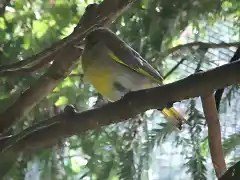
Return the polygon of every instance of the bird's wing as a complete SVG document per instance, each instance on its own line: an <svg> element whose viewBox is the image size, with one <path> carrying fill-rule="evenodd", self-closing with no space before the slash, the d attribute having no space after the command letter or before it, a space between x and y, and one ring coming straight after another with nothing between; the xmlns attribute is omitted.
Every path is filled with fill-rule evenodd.
<svg viewBox="0 0 240 180"><path fill-rule="evenodd" d="M156 70L145 60L133 49L110 30L105 28L99 28L91 32L88 36L93 40L99 41L105 45L110 51L109 50L109 55L116 61L124 65L141 74L160 84L161 84L163 79L159 72Z"/></svg>

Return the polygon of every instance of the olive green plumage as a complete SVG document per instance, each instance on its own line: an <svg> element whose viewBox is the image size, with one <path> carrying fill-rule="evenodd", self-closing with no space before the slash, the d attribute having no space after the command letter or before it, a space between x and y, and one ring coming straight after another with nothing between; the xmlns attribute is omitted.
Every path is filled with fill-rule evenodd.
<svg viewBox="0 0 240 180"><path fill-rule="evenodd" d="M118 37L111 31L105 28L99 28L91 32L90 32L86 38L86 44L81 58L82 62L82 66L84 71L84 75L93 85L97 91L110 101L116 101L120 99L127 93L130 91L137 91L137 90L150 88L158 86L162 84L163 79L159 72L156 70L134 50L127 44ZM185 119L172 107L168 109L164 108L162 111L165 116L179 128L181 128L182 122Z"/></svg>

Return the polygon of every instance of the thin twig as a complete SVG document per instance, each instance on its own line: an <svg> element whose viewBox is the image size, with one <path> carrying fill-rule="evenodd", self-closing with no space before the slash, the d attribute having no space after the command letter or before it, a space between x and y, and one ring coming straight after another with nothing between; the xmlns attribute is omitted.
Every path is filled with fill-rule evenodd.
<svg viewBox="0 0 240 180"><path fill-rule="evenodd" d="M196 46L200 48L223 48L234 47L238 47L240 46L240 42L236 42L226 43L225 42L219 43L213 43L197 42L192 42L190 43L178 45L165 51L166 52L160 53L163 54L165 56L167 56L175 52L184 48L188 48Z"/></svg>
<svg viewBox="0 0 240 180"><path fill-rule="evenodd" d="M47 66L51 65L48 63L51 62L53 60L52 57L47 57L49 58L44 59L38 63L31 66L32 67L28 67L24 68L24 67L18 69L6 70L2 70L0 71L0 75L1 77L5 76L9 77L10 76L21 76L28 75L28 74L38 70L46 66Z"/></svg>
<svg viewBox="0 0 240 180"><path fill-rule="evenodd" d="M23 60L8 64L0 66L0 71L10 70L13 69L17 69L25 66L29 66L33 63L35 63L37 62L33 60L35 59L29 59L31 58Z"/></svg>
<svg viewBox="0 0 240 180"><path fill-rule="evenodd" d="M175 71L175 70L187 59L183 58L170 70L167 74L166 72L166 76L165 74L163 78L165 79Z"/></svg>

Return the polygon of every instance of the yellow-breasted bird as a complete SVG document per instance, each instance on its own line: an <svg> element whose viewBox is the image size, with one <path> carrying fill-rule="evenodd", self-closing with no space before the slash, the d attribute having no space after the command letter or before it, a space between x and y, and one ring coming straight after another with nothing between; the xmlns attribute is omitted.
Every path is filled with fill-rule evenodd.
<svg viewBox="0 0 240 180"><path fill-rule="evenodd" d="M86 43L81 58L84 75L96 89L98 92L110 101L116 101L120 99L127 93L130 91L137 91L137 90L150 88L158 86L162 84L163 79L157 70L156 70L134 50L126 43L122 40L110 30L106 28L100 28L95 29L89 33L86 38ZM182 125L185 120L182 115L177 112L173 107L169 107L161 110L168 120L172 121L180 130Z"/></svg>

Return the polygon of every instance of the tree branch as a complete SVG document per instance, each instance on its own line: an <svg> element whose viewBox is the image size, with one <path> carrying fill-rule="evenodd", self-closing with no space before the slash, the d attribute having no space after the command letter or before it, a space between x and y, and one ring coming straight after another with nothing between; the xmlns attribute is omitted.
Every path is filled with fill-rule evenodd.
<svg viewBox="0 0 240 180"><path fill-rule="evenodd" d="M3 132L10 127L13 123L15 121L22 118L26 114L42 99L48 95L70 72L73 63L77 61L81 54L81 50L75 48L75 45L81 43L88 32L98 26L102 25L106 25L110 23L115 20L120 13L128 7L128 5L136 0L106 0L98 5L94 4L87 7L85 13L72 34L55 44L51 47L46 49L42 52L27 59L38 61L42 61L45 59L50 58L55 59L53 63L46 73L43 75L31 86L5 111L0 115L1 119L0 124L0 133Z"/></svg>
<svg viewBox="0 0 240 180"><path fill-rule="evenodd" d="M21 67L17 69L7 69L0 70L0 74L1 77L6 76L21 76L26 75L33 72L38 70L44 67L45 66L49 65L49 61L50 63L53 59L51 57L47 57L49 58L46 58L39 62L34 64L30 67L22 67L21 69ZM14 64L14 63L9 66L8 67L16 65L18 63ZM1 69L1 67L3 68L4 66L1 66L0 69Z"/></svg>
<svg viewBox="0 0 240 180"><path fill-rule="evenodd" d="M240 61L236 61L236 62L218 67L214 69L204 72L200 72L190 76L182 80L155 88L128 93L124 98L116 102L107 104L102 107L86 111L81 113L77 113L67 110L63 113L41 122L35 125L37 127L35 131L30 131L27 129L14 137L18 140L12 144L10 143L11 138L5 143L9 146L5 147L4 153L12 152L12 153L21 151L28 152L34 151L44 147L52 146L55 143L60 139L69 137L73 135L78 135L90 130L96 129L107 125L124 121L136 115L149 109L154 109L161 108L170 102L180 101L186 99L204 95L207 92L234 84L240 83L240 78L239 74L240 70ZM44 126L40 125L44 123Z"/></svg>
<svg viewBox="0 0 240 180"><path fill-rule="evenodd" d="M217 178L221 177L225 172L227 170L223 152L222 148L221 137L221 131L220 124L216 107L215 98L212 92L214 91L210 91L210 93L206 93L205 95L201 97L202 103L202 104L208 127L208 139L211 157L212 159L213 166L215 170Z"/></svg>
<svg viewBox="0 0 240 180"><path fill-rule="evenodd" d="M163 79L165 79L169 76L182 64L183 64L183 63L186 59L187 58L182 58L171 70L164 75Z"/></svg>
<svg viewBox="0 0 240 180"><path fill-rule="evenodd" d="M220 104L221 100L224 90L225 89L218 89L215 93L216 106L218 111L219 111ZM236 61L240 59L240 45L229 62L231 63L232 62Z"/></svg>
<svg viewBox="0 0 240 180"><path fill-rule="evenodd" d="M225 174L218 179L219 180L239 180L240 174L240 161L238 162L227 170Z"/></svg>
<svg viewBox="0 0 240 180"><path fill-rule="evenodd" d="M192 43L182 44L169 49L162 53L163 55L168 56L170 54L174 53L176 51L186 48L191 48L196 46L200 48L223 48L234 47L238 47L240 46L240 42L236 42L226 43L225 42L219 43L213 43L197 42L190 42Z"/></svg>
<svg viewBox="0 0 240 180"><path fill-rule="evenodd" d="M25 66L35 66L33 65L41 63L41 61L39 62L36 60L31 58L27 58L27 59L15 62L9 64L3 65L0 66L0 73L1 71L5 71L19 69ZM51 56L49 59L49 62L54 59Z"/></svg>

